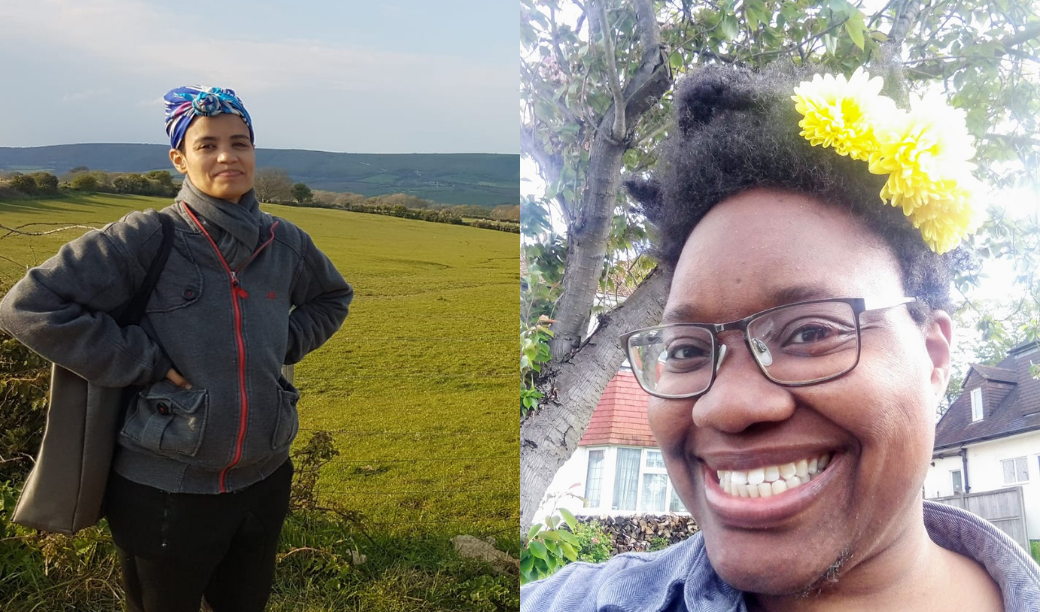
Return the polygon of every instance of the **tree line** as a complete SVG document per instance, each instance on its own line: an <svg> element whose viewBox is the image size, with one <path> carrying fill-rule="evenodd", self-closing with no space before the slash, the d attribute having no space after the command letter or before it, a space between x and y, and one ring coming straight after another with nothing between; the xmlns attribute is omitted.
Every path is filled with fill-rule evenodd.
<svg viewBox="0 0 1040 612"><path fill-rule="evenodd" d="M120 173L89 169L85 167L78 167L59 177L49 172L42 171L25 174L14 172L0 174L0 199L33 196L56 196L61 194L63 190L86 193L109 193L130 194L165 197L174 197L181 186L167 170L155 170L144 173Z"/></svg>
<svg viewBox="0 0 1040 612"><path fill-rule="evenodd" d="M502 205L492 208L475 205L455 205L439 203L400 193L367 197L359 194L313 190L305 183L295 182L283 168L259 168L254 174L254 186L257 198L260 202L319 207L378 214L435 222L467 225L480 228L519 233L520 205ZM19 172L0 173L0 200L30 197L56 197L68 192L130 194L173 198L178 193L181 183L167 170L155 170L144 173L117 173L78 167L60 177L45 171L24 174Z"/></svg>

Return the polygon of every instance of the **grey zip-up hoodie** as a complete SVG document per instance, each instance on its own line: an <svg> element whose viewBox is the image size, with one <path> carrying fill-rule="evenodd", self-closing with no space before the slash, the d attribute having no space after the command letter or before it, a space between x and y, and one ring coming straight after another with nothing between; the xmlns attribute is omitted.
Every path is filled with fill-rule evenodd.
<svg viewBox="0 0 1040 612"><path fill-rule="evenodd" d="M134 212L100 230L91 231L62 247L58 254L31 271L0 300L0 326L31 349L102 387L144 386L127 411L113 465L115 471L130 480L171 492L212 494L240 490L266 477L284 462L298 429L296 405L300 393L280 375L281 365L295 363L329 339L346 317L354 291L306 233L290 223L260 211L251 191L238 205L203 195L186 182L174 204L160 211ZM169 259L150 298L141 325L120 328L108 313L119 312L140 285L161 243L160 214L174 222L175 238ZM177 387L164 378L172 366L193 386L190 390Z"/></svg>

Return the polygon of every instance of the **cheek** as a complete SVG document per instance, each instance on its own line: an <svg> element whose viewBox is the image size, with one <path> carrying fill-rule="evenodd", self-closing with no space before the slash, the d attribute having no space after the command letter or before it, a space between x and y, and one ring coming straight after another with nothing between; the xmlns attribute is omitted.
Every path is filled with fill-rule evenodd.
<svg viewBox="0 0 1040 612"><path fill-rule="evenodd" d="M667 454L683 453L686 437L693 426L692 419L692 410L693 402L689 400L664 400L657 398L651 398L648 405L648 422L656 440L661 449Z"/></svg>

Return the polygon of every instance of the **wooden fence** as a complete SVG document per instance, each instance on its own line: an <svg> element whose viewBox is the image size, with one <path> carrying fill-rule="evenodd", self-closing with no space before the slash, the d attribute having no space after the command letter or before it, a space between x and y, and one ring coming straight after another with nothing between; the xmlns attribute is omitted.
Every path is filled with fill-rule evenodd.
<svg viewBox="0 0 1040 612"><path fill-rule="evenodd" d="M1019 544L1028 553L1030 549L1025 522L1023 495L1021 485L992 491L964 494L931 499L933 501L967 510L989 521Z"/></svg>

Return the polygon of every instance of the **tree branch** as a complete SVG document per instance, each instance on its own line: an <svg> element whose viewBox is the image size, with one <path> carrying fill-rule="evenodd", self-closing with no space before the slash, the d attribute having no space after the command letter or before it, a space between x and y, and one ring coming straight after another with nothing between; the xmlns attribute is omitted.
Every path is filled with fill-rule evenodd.
<svg viewBox="0 0 1040 612"><path fill-rule="evenodd" d="M596 17L597 27L602 39L602 49L609 85L614 101L615 112L611 137L618 142L625 140L626 131L624 100L618 74L613 46L609 31L605 8L603 4L605 0L590 0L594 6L593 13Z"/></svg>
<svg viewBox="0 0 1040 612"><path fill-rule="evenodd" d="M0 239L6 238L12 234L16 234L30 236L42 236L60 232L72 229L78 229L97 230L97 227L82 225L70 225L55 229L42 232L24 232L17 228L13 228L0 224L0 229L7 230L7 233L0 237ZM59 225L59 223L30 223L18 227L21 228L31 225Z"/></svg>

